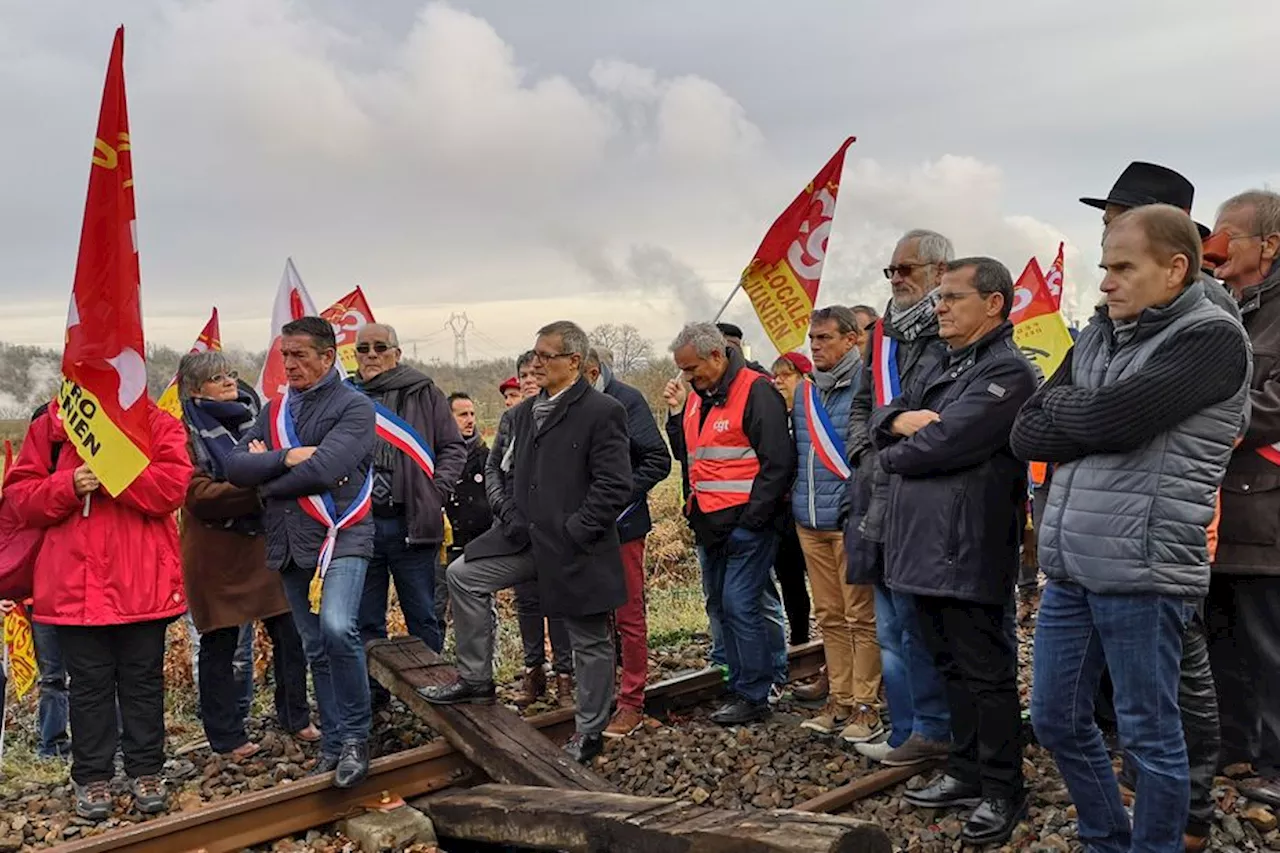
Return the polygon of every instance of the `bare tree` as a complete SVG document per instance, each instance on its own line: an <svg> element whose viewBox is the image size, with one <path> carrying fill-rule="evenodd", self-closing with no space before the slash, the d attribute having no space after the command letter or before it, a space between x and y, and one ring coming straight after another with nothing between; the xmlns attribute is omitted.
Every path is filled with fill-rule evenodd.
<svg viewBox="0 0 1280 853"><path fill-rule="evenodd" d="M647 339L631 324L609 324L600 325L594 328L589 335L592 345L609 349L613 356L612 369L621 376L631 375L643 369L654 357L653 343Z"/></svg>

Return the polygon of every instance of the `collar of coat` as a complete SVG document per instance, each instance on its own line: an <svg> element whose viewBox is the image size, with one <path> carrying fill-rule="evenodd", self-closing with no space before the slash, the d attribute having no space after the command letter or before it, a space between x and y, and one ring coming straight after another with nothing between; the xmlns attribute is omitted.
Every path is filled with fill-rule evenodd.
<svg viewBox="0 0 1280 853"><path fill-rule="evenodd" d="M1134 327L1132 334L1124 336L1124 343L1131 343L1147 339L1190 310L1201 300L1206 298L1204 281L1197 278L1169 303L1144 309L1133 323ZM1116 325L1110 318L1106 304L1097 307L1089 325L1098 325L1104 328L1108 340L1114 342L1116 338Z"/></svg>
<svg viewBox="0 0 1280 853"><path fill-rule="evenodd" d="M1280 288L1276 288L1280 283L1280 262L1273 262L1272 267L1265 279L1257 285L1243 289L1239 301L1241 315L1249 314L1261 307L1264 302L1270 301L1276 294L1280 294Z"/></svg>
<svg viewBox="0 0 1280 853"><path fill-rule="evenodd" d="M537 434L543 434L552 428L563 418L570 407L588 393L595 391L584 377L580 376L573 384L561 392L561 396L556 401L553 409L546 417L541 426L536 429ZM528 410L532 413L531 405Z"/></svg>

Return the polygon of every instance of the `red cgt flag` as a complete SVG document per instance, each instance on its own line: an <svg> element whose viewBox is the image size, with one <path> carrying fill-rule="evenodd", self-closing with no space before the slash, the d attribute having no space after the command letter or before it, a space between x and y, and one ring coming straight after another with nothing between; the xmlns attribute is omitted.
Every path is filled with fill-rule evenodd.
<svg viewBox="0 0 1280 853"><path fill-rule="evenodd" d="M1044 274L1036 258L1032 256L1014 286L1014 303L1008 320L1016 326L1023 321L1058 310L1051 290Z"/></svg>
<svg viewBox="0 0 1280 853"><path fill-rule="evenodd" d="M69 440L112 496L120 494L149 463L150 436L140 290L132 164L123 67L123 27L116 32L108 66L95 142L78 257L68 315L62 367L63 381L57 403Z"/></svg>
<svg viewBox="0 0 1280 853"><path fill-rule="evenodd" d="M783 353L798 349L804 341L811 314L815 307L846 151L855 139L850 137L773 224L764 237L755 256L742 275L740 285L748 294L762 326L779 352Z"/></svg>
<svg viewBox="0 0 1280 853"><path fill-rule="evenodd" d="M1045 277L1046 284L1054 301L1055 310L1060 309L1063 292L1064 280L1064 243L1060 241L1056 257Z"/></svg>
<svg viewBox="0 0 1280 853"><path fill-rule="evenodd" d="M373 315L361 288L357 286L352 292L343 297L319 315L330 322L334 329L338 354L344 369L348 375L354 374L358 368L355 350L356 338L361 328L368 323L375 322Z"/></svg>
<svg viewBox="0 0 1280 853"><path fill-rule="evenodd" d="M210 318L188 353L194 353L221 350L220 329L217 308L213 307ZM182 409L178 391L179 376L175 375L157 402L158 406L174 417L181 419L182 415Z"/></svg>

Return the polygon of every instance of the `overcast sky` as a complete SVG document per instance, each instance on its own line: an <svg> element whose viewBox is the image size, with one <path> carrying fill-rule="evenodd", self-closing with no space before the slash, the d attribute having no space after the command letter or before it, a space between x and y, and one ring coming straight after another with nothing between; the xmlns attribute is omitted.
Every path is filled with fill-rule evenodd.
<svg viewBox="0 0 1280 853"><path fill-rule="evenodd" d="M1068 242L1068 307L1081 318L1095 299L1100 215L1076 199L1105 193L1129 160L1151 159L1182 171L1197 185L1195 217L1212 225L1216 204L1235 191L1280 180L1280 113L1272 84L1280 18L1274 0L1243 0L1215 6L1178 0L1046 0L1042 2L671 0L424 2L417 0L245 0L96 2L0 0L0 112L7 163L0 184L0 295L7 306L0 341L61 345L93 138L112 29L124 23L146 329L149 339L185 349L216 303L229 343L265 346L270 306L286 256L292 256L315 301L324 306L360 283L379 319L393 321L423 356L452 356L452 336L440 331L450 312L466 310L476 325L468 339L471 358L506 356L528 346L538 325L565 316L589 326L626 320L663 345L684 321L714 314L771 222L848 134L859 138L849 153L819 302L885 302L889 289L879 272L902 230L928 226L950 235L960 253L998 256L1016 275L1033 253L1047 266L1060 238ZM758 356L772 353L741 296L727 314L747 326Z"/></svg>

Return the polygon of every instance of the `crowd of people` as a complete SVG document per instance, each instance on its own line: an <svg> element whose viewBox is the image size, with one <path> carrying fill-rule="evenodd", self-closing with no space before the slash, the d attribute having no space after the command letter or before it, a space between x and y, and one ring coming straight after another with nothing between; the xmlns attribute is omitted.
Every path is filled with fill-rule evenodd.
<svg viewBox="0 0 1280 853"><path fill-rule="evenodd" d="M394 328L372 323L358 332L356 376L341 374L332 326L307 316L281 330L288 391L265 405L218 351L188 355L180 366L182 421L152 409L151 464L120 496L109 496L69 444L56 409L37 412L2 496L47 533L36 565L33 614L40 667L41 754L70 754L79 814L94 821L108 816L117 751L141 812L163 811L165 626L187 611L197 634L199 709L211 750L243 759L259 750L245 732L253 675L244 651L258 621L271 639L276 722L283 731L320 745L315 771L348 788L366 776L372 711L390 698L367 674L365 643L386 636L389 588L393 582L408 632L439 653L452 625L457 680L419 691L433 704L494 703L496 591L513 589L524 655L515 703L528 706L548 695L576 712L568 755L585 763L642 725L647 659L644 554L650 491L678 464L705 595L713 664L724 671L729 697L710 717L724 726L763 722L787 689L787 647L809 641L811 611L824 640L825 668L814 682L792 687L795 699L825 704L800 725L893 768L945 760L945 771L904 798L920 808L967 809L962 839L969 844L1003 843L1026 813L1015 612L1037 598L1031 727L1055 759L1077 809L1079 837L1092 851L1203 849L1209 836L1212 777L1229 765L1251 765L1244 796L1280 808L1280 282L1280 194L1250 190L1223 203L1212 230L1190 219L1193 185L1172 169L1135 162L1105 197L1081 200L1103 210L1101 302L1059 369L1046 378L1015 344L1010 270L992 257L957 257L947 237L922 228L904 233L883 271L892 292L885 309L832 305L812 312L809 353L785 352L768 369L748 358L737 326L691 322L669 347L680 374L663 388L666 439L642 393L621 380L575 322L548 323L498 390L507 408L487 446L468 392L447 393L402 357ZM1118 779L1105 737L1115 734L1125 761ZM319 725L310 718L309 670Z"/></svg>

